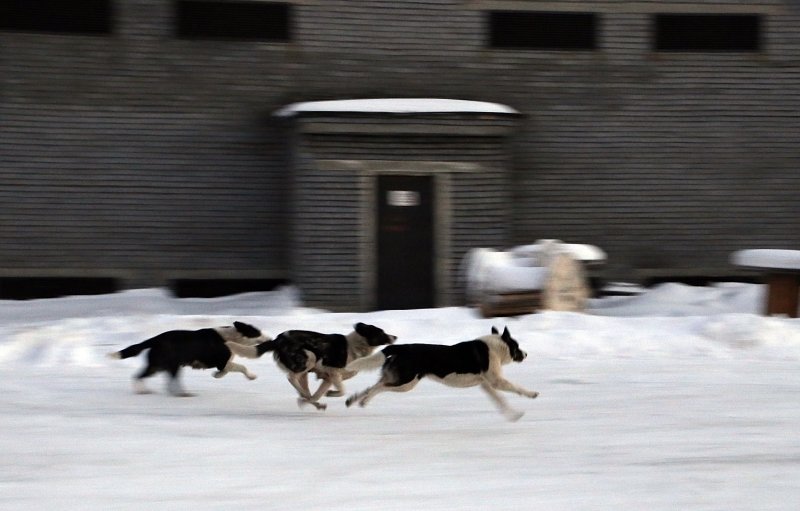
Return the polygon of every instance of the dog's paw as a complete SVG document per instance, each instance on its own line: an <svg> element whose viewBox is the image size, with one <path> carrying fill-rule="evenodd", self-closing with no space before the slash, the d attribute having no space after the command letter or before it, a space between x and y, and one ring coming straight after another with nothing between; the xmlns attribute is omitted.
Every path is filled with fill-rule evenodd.
<svg viewBox="0 0 800 511"><path fill-rule="evenodd" d="M212 376L215 378L219 379L223 377L228 373L224 371L215 371Z"/></svg>
<svg viewBox="0 0 800 511"><path fill-rule="evenodd" d="M355 396L350 396L346 399L345 403L347 407L351 407L355 400Z"/></svg>
<svg viewBox="0 0 800 511"><path fill-rule="evenodd" d="M524 412L512 410L510 410L504 413L504 414L507 420L511 422L515 422L519 420L524 414Z"/></svg>
<svg viewBox="0 0 800 511"><path fill-rule="evenodd" d="M337 390L331 390L326 393L327 398L328 397L340 397L344 395L345 394L341 391Z"/></svg>
<svg viewBox="0 0 800 511"><path fill-rule="evenodd" d="M539 396L539 392L533 391L529 392L531 393L526 394L526 396L532 399L536 398Z"/></svg>
<svg viewBox="0 0 800 511"><path fill-rule="evenodd" d="M299 407L302 408L307 405L312 405L318 410L326 410L327 406L326 404L313 401L306 398L300 397L297 401Z"/></svg>
<svg viewBox="0 0 800 511"><path fill-rule="evenodd" d="M140 380L134 380L132 384L133 392L136 394L142 395L154 393L150 389L146 387L144 383Z"/></svg>
<svg viewBox="0 0 800 511"><path fill-rule="evenodd" d="M252 380L250 381L257 379L257 375L256 375L252 373L249 373L245 375L247 379Z"/></svg>

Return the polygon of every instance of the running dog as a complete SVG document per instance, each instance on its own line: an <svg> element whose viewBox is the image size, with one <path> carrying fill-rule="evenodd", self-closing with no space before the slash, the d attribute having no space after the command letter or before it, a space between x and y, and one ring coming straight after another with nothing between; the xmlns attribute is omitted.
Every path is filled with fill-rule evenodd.
<svg viewBox="0 0 800 511"><path fill-rule="evenodd" d="M273 356L278 365L287 375L287 379L299 394L298 405L310 404L322 411L328 406L318 401L324 395L339 396L344 394L343 380L351 378L357 373L352 370L345 370L347 364L372 353L376 347L393 343L397 337L386 333L380 328L362 323L357 323L354 327L354 331L347 335L337 334L329 334L300 330L289 330L278 335L274 340L263 342L255 346L243 346L236 342L226 343L234 354L248 358L257 358L268 352L273 352ZM308 373L315 373L322 381L317 391L312 396L308 384ZM328 392L331 387L335 387L335 391Z"/></svg>
<svg viewBox="0 0 800 511"><path fill-rule="evenodd" d="M512 338L506 327L501 335L492 327L492 333L475 340L467 341L450 346L426 344L408 344L388 346L379 352L351 363L346 368L349 372L381 367L381 375L377 383L361 392L352 395L345 401L348 407L357 402L362 408L377 394L384 391L405 392L414 388L424 376L452 387L469 387L480 385L508 420L516 421L524 414L511 408L497 391L507 391L531 398L537 398L538 392L527 390L505 379L502 373L502 366L511 362L522 362L528 355L519 348L518 342Z"/></svg>
<svg viewBox="0 0 800 511"><path fill-rule="evenodd" d="M177 396L192 396L183 389L179 377L180 368L186 366L196 369L218 368L213 377L221 378L231 371L243 373L250 380L257 378L244 366L233 362L233 355L225 341L234 341L251 344L255 344L270 339L253 326L237 321L231 326L208 328L193 331L185 330L175 330L162 333L154 337L116 352L109 353L110 358L123 359L135 357L145 350L149 350L147 354L147 364L134 378L133 384L135 393L144 394L150 392L144 384L144 379L162 371L169 373L167 389L170 394Z"/></svg>

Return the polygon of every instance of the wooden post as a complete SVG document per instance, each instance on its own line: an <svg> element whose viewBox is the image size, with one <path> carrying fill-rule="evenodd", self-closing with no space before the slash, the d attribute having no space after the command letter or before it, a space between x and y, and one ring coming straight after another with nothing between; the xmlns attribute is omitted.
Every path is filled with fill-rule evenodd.
<svg viewBox="0 0 800 511"><path fill-rule="evenodd" d="M800 297L800 275L793 273L770 273L767 277L768 289L767 306L766 315L785 315L792 318L798 318L798 309Z"/></svg>

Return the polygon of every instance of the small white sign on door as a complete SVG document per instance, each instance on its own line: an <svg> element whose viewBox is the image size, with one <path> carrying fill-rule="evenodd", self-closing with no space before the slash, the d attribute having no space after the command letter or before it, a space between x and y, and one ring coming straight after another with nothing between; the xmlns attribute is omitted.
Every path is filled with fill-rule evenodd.
<svg viewBox="0 0 800 511"><path fill-rule="evenodd" d="M389 190L387 193L387 203L389 206L402 207L409 207L420 206L420 192L411 190Z"/></svg>

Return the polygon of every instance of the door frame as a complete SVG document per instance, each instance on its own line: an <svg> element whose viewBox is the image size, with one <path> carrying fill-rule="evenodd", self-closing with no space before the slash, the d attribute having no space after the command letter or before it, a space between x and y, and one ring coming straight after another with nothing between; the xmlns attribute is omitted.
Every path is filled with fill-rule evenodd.
<svg viewBox="0 0 800 511"><path fill-rule="evenodd" d="M363 310L374 310L377 304L377 227L378 207L377 198L378 176L388 174L416 176L431 176L435 203L433 209L433 253L434 303L436 307L450 305L453 300L453 283L460 261L453 261L451 245L452 229L452 181L454 175L481 171L481 165L468 162L410 160L319 160L320 167L332 170L353 172L359 176L360 189L357 204L360 222L359 248L359 279L361 292L360 305Z"/></svg>
<svg viewBox="0 0 800 511"><path fill-rule="evenodd" d="M450 175L428 169L423 165L418 168L415 164L423 162L398 162L403 166L392 166L376 165L373 170L362 175L362 189L365 196L369 195L369 200L365 200L361 215L365 230L372 235L363 239L360 251L366 272L362 276L362 289L368 300L368 309L374 309L378 302L378 241L377 237L378 219L378 176L387 175L420 176L432 178L432 189L434 200L432 211L433 218L432 233L433 238L432 249L432 267L434 293L433 300L434 306L438 307L444 304L444 297L449 295L450 285L447 269L447 262L450 252L450 224L451 220L450 197Z"/></svg>
<svg viewBox="0 0 800 511"><path fill-rule="evenodd" d="M437 230L437 205L438 201L437 192L437 176L431 174L388 172L382 172L374 175L375 189L375 252L375 308L385 306L387 289L383 289L382 276L387 277L380 270L382 262L389 263L381 258L387 257L387 253L381 250L382 235L380 227L382 203L386 199L380 192L389 191L381 185L381 181L395 177L405 180L413 180L414 185L410 185L410 189L417 189L416 186L422 186L431 193L428 199L430 206L426 213L430 213L430 224L412 224L412 229L426 230L425 247L416 247L430 252L430 259L426 259L427 271L430 271L430 277L427 283L430 287L430 294L426 294L426 300L430 299L430 305L424 306L437 306L437 294L438 282L436 266L437 262L437 241L439 237ZM407 277L416 281L414 276Z"/></svg>

